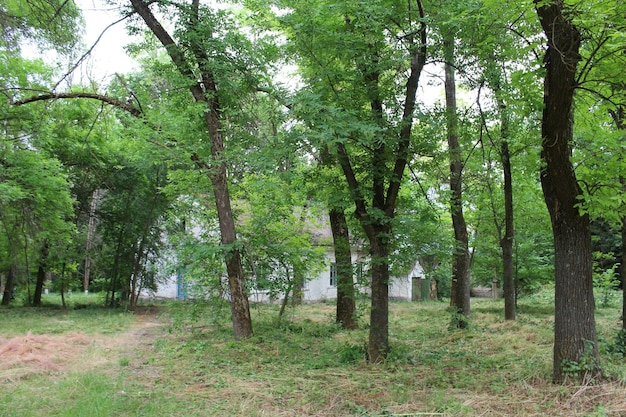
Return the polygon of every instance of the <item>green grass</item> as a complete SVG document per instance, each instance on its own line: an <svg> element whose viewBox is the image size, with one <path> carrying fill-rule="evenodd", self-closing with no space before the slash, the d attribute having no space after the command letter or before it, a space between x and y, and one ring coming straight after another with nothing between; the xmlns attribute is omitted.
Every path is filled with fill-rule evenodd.
<svg viewBox="0 0 626 417"><path fill-rule="evenodd" d="M100 296L96 294L86 295L82 294L66 296L67 308L63 309L61 305L60 296L55 294L47 294L42 297L42 307L0 307L0 318L2 325L0 336L7 338L30 332L34 334L62 334L72 332L111 334L118 332L128 327L134 320L133 316L122 309L109 309L103 307L103 302Z"/></svg>
<svg viewBox="0 0 626 417"><path fill-rule="evenodd" d="M611 354L609 349L620 325L617 302L598 310L597 319L603 367L613 378L613 382L584 387L551 385L553 314L549 292L520 300L517 322L503 321L502 300L472 299L472 322L468 330L449 330L450 314L445 303L392 303L390 318L391 351L385 364L373 365L366 362L367 325L364 313L359 331L342 331L333 322L333 304L310 304L288 310L282 322L277 319L278 305L253 306L254 336L244 341L233 341L226 309L182 303L170 304L159 318L166 325L137 332L128 327L135 318L140 324L145 317L93 309L68 311L15 309L0 310L4 329L14 335L25 329L18 317L41 322L38 329L45 332L46 325L62 334L71 330L54 322L68 315L82 332L119 343L114 348L101 341L82 352L77 361L100 358L99 365L65 371L39 374L13 381L0 381L0 416L13 416L406 416L429 415L463 416L544 415L581 416L622 415L626 413L626 367L623 358ZM5 322L6 314L15 318Z"/></svg>

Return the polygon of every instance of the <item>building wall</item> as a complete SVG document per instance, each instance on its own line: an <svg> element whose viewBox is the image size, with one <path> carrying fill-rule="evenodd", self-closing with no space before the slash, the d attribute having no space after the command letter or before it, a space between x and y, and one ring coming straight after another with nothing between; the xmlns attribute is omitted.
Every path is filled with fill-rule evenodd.
<svg viewBox="0 0 626 417"><path fill-rule="evenodd" d="M337 295L337 289L335 285L331 285L331 265L334 260L334 254L331 248L327 252L326 261L323 267L315 276L311 277L307 280L303 289L303 297L304 301L311 302L336 299ZM412 287L413 277L424 278L424 271L418 261L410 271L403 275L391 278L389 289L389 298L410 301L412 296ZM160 284L156 292L147 292L142 293L142 298L155 299L168 299L185 298L185 291L181 291L181 287L178 282L180 278L174 275L165 284ZM263 290L252 290L249 296L249 301L255 303L281 302L283 295L271 300L269 291ZM355 264L362 260L358 255L353 255L353 263ZM359 288L364 293L369 293L369 288Z"/></svg>

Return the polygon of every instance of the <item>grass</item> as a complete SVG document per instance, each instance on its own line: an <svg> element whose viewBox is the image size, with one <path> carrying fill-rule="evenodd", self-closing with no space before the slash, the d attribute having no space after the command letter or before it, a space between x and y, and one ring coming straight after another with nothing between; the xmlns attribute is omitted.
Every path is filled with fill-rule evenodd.
<svg viewBox="0 0 626 417"><path fill-rule="evenodd" d="M371 365L365 360L366 320L362 317L359 331L342 331L333 322L334 305L325 303L305 305L289 310L281 322L277 319L278 305L253 306L254 336L244 341L233 341L226 311L204 306L176 303L163 307L159 320L166 326L145 328L145 317L124 313L85 309L68 312L51 309L42 314L25 309L0 310L3 325L0 337L23 332L27 321L42 332L48 326L63 335L69 329L54 323L69 316L81 331L98 340L75 357L79 365L59 372L41 373L0 383L0 416L347 416L413 416L434 415L457 416L614 416L626 414L626 366L623 359L609 352L619 326L620 309L617 303L598 309L597 320L603 366L613 380L583 387L551 384L553 313L549 292L521 300L516 322L504 322L501 300L473 299L471 327L466 330L448 330L450 316L444 303L392 303L390 317L391 352L385 364ZM84 365L98 357L94 366Z"/></svg>
<svg viewBox="0 0 626 417"><path fill-rule="evenodd" d="M126 328L134 321L133 316L120 309L109 309L103 307L103 301L99 295L95 294L85 295L81 294L66 296L67 309L61 308L61 299L59 295L53 294L47 294L42 297L42 307L34 308L9 307L0 309L0 319L2 323L0 336L7 338L26 333L41 334L63 334L73 332L82 332L90 334L96 333L101 334L113 334Z"/></svg>

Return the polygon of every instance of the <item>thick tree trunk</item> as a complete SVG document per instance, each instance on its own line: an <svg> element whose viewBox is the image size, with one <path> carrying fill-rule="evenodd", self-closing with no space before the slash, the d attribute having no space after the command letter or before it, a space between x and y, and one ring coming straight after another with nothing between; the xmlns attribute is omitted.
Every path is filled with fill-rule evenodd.
<svg viewBox="0 0 626 417"><path fill-rule="evenodd" d="M466 223L463 215L462 198L462 173L463 167L461 157L461 151L458 136L458 129L456 95L456 86L453 62L454 56L454 39L446 39L444 43L446 61L445 66L445 86L447 129L447 136L450 158L450 187L451 193L450 202L452 219L455 238L455 248L453 256L452 285L453 296L451 298L451 302L457 313L454 319L456 326L460 328L465 328L470 314L470 258L468 246L469 241Z"/></svg>
<svg viewBox="0 0 626 417"><path fill-rule="evenodd" d="M348 225L346 220L344 211L340 209L334 208L329 211L330 222L333 238L333 242L335 261L337 269L337 291L336 322L341 324L342 328L347 329L357 329L357 324L355 314L356 312L355 293Z"/></svg>
<svg viewBox="0 0 626 417"><path fill-rule="evenodd" d="M570 158L570 143L573 137L573 123L572 106L575 87L576 68L581 58L579 52L581 38L577 29L564 15L562 0L546 2L536 0L536 10L548 41L548 47L544 61L546 70L544 85L544 107L542 121L542 157L545 163L541 172L541 182L545 200L550 214L553 231L555 254L555 331L553 376L555 383L561 383L569 376L566 366L574 367L574 376L583 381L600 376L596 331L594 313L595 309L592 274L591 234L589 216L579 213L581 191Z"/></svg>
<svg viewBox="0 0 626 417"><path fill-rule="evenodd" d="M194 0L192 4L192 13L188 29L193 35L190 49L195 61L191 63L174 40L156 19L144 0L131 0L132 6L164 47L180 73L191 81L190 91L196 102L205 104L204 121L209 133L212 165L204 163L196 153L191 158L201 167L205 169L212 183L215 200L230 291L230 300L233 328L235 338L245 338L253 333L248 299L245 289L244 276L240 250L237 241L235 223L232 211L228 187L227 168L223 158L224 147L217 87L212 70L209 66L208 54L212 51L205 51L200 44L199 34L193 34L197 29L199 1ZM197 66L199 70L200 81L191 69Z"/></svg>
<svg viewBox="0 0 626 417"><path fill-rule="evenodd" d="M44 242L41 250L40 259L38 265L37 277L33 299L33 305L37 307L41 307L41 301L46 274L47 261L49 250L48 244Z"/></svg>
<svg viewBox="0 0 626 417"><path fill-rule="evenodd" d="M370 325L368 348L368 356L370 361L374 363L380 362L386 358L389 351L388 328L388 317L389 313L388 292L390 274L389 273L389 250L386 236L389 231L384 227L376 227L378 237L371 242L370 253L372 257L371 274L371 289L372 293L371 300Z"/></svg>

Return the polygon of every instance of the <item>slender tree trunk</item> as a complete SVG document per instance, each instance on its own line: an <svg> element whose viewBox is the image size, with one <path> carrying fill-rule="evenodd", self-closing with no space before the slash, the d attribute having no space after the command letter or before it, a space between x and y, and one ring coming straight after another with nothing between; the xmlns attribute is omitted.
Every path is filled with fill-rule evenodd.
<svg viewBox="0 0 626 417"><path fill-rule="evenodd" d="M355 290L353 271L351 248L349 235L349 231L344 209L332 206L329 202L329 218L331 230L333 238L333 246L335 263L337 270L337 281L336 322L341 324L342 328L347 329L357 329L356 313ZM332 164L332 157L327 146L320 153L321 164L330 167Z"/></svg>
<svg viewBox="0 0 626 417"><path fill-rule="evenodd" d="M626 216L621 216L621 232L622 252L620 270L622 289L622 329L626 330ZM610 114L613 119L618 130L626 133L626 106L617 106L617 108L610 111ZM626 193L626 176L620 175L620 181L623 192ZM621 86L621 90L626 90L626 84Z"/></svg>
<svg viewBox="0 0 626 417"><path fill-rule="evenodd" d="M161 169L159 168L156 173L155 180L154 193L146 221L143 229L141 238L138 249L135 253L133 267L133 271L131 276L129 292L129 310L134 312L139 296L139 292L141 287L140 282L140 278L145 265L145 261L147 257L146 250L147 243L150 230L153 224L153 218L159 199L161 183L160 182Z"/></svg>
<svg viewBox="0 0 626 417"><path fill-rule="evenodd" d="M300 305L303 303L304 295L304 286L306 278L304 269L296 263L293 267L292 301L292 305ZM303 205L302 212L299 219L301 224L304 225L310 204L311 196L307 196L306 203ZM300 232L303 233L305 232L304 226ZM274 136L276 136L278 132L274 131Z"/></svg>
<svg viewBox="0 0 626 417"><path fill-rule="evenodd" d="M352 262L348 227L344 211L340 209L334 208L329 211L330 222L333 238L333 242L335 261L337 268L337 291L336 322L341 324L342 328L347 329L357 329L357 324L355 315L356 311L355 293Z"/></svg>
<svg viewBox="0 0 626 417"><path fill-rule="evenodd" d="M283 317L285 310L289 300L289 295L293 290L293 286L294 282L292 278L289 277L289 268L283 262L279 262L285 271L286 276L288 285L284 293L284 297L281 304L279 311L279 320Z"/></svg>
<svg viewBox="0 0 626 417"><path fill-rule="evenodd" d="M513 262L514 224L513 194L512 185L512 173L509 148L509 112L505 101L502 96L502 83L503 73L502 69L498 67L498 61L495 53L490 62L486 63L492 76L489 79L499 109L500 125L500 156L503 172L503 186L505 217L504 226L504 235L500 239L500 244L502 252L504 301L505 307L504 311L505 315L505 320L516 320L516 307L517 293Z"/></svg>
<svg viewBox="0 0 626 417"><path fill-rule="evenodd" d="M224 147L217 86L213 74L213 69L208 67L209 63L208 54L212 51L207 51L199 44L197 36L198 16L199 0L194 0L192 4L192 13L188 29L192 33L190 50L196 62L191 62L169 34L156 19L144 0L130 0L133 7L164 47L180 73L191 81L190 91L196 102L205 104L204 121L209 133L212 165L204 163L196 153L192 157L195 163L205 169L212 183L225 259L230 291L230 300L233 328L235 338L245 338L253 333L248 299L245 289L244 276L239 245L237 241L235 223L232 211L228 187L227 168L223 158ZM200 81L190 68L198 66Z"/></svg>
<svg viewBox="0 0 626 417"><path fill-rule="evenodd" d="M500 243L502 251L503 269L503 284L505 308L505 320L516 320L516 293L513 263L513 244L514 234L513 201L512 178L510 158L508 143L503 132L503 140L501 146L501 157L503 169L504 182L505 218L505 230L503 238Z"/></svg>
<svg viewBox="0 0 626 417"><path fill-rule="evenodd" d="M13 296L13 290L15 285L16 277L16 266L13 262L10 266L6 279L4 291L1 305L8 306Z"/></svg>
<svg viewBox="0 0 626 417"><path fill-rule="evenodd" d="M622 287L622 329L626 331L626 217L622 217L621 237L622 245L621 269ZM626 183L623 182L623 187L625 193L626 191Z"/></svg>
<svg viewBox="0 0 626 417"><path fill-rule="evenodd" d="M462 174L463 166L461 158L461 151L458 136L458 129L455 74L453 62L454 56L454 38L444 40L444 45L446 61L445 66L445 89L447 121L447 134L450 157L450 185L451 195L450 202L452 219L455 238L455 248L453 256L452 285L454 295L451 298L452 305L456 310L457 315L454 320L458 328L465 328L470 315L470 258L468 244L469 239L462 206Z"/></svg>
<svg viewBox="0 0 626 417"><path fill-rule="evenodd" d="M85 293L88 293L90 279L91 265L91 251L93 244L96 220L96 211L99 200L100 190L94 190L92 194L92 200L90 206L89 216L87 230L87 236L85 246L85 251L86 253L84 261L83 289Z"/></svg>
<svg viewBox="0 0 626 417"><path fill-rule="evenodd" d="M115 307L116 304L115 299L118 284L119 268L120 260L121 256L122 244L125 232L125 226L121 226L118 236L118 241L114 257L114 261L110 279L109 290L107 293L105 304L111 307Z"/></svg>
<svg viewBox="0 0 626 417"><path fill-rule="evenodd" d="M33 305L37 307L41 307L41 301L46 274L47 258L48 258L49 248L47 242L44 242L42 246L41 253L41 257L38 264L37 278L33 300Z"/></svg>
<svg viewBox="0 0 626 417"><path fill-rule="evenodd" d="M555 383L562 383L568 376L564 365L577 364L576 376L582 381L601 376L598 360L598 352L595 322L595 304L593 292L591 238L589 215L581 215L578 208L582 194L570 158L573 133L573 121L572 106L575 87L576 68L581 58L579 54L581 38L577 29L564 14L564 1L560 0L546 2L535 0L537 14L548 40L548 46L544 60L546 71L544 86L544 107L542 121L542 157L545 163L541 172L541 181L545 200L550 214L553 231L555 254L555 331L553 375Z"/></svg>

